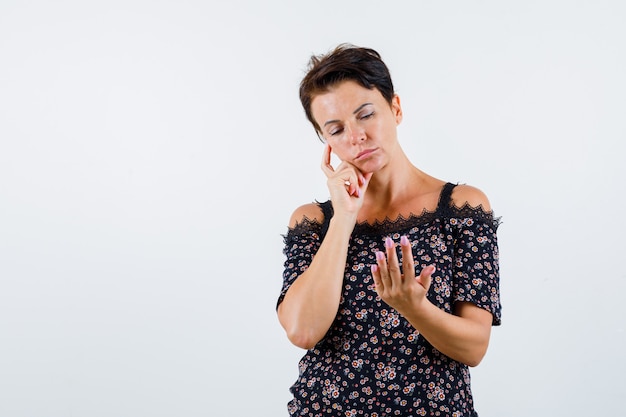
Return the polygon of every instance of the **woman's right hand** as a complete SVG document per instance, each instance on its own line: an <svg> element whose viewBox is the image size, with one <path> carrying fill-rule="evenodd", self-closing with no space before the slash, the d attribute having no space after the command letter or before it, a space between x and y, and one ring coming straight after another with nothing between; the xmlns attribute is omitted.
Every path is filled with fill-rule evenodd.
<svg viewBox="0 0 626 417"><path fill-rule="evenodd" d="M326 144L324 149L321 167L327 178L327 185L329 189L334 212L338 214L344 213L356 217L363 203L364 196L371 178L372 174L364 174L359 171L357 167L345 161L341 162L335 170L331 164L331 154L332 150L330 145Z"/></svg>

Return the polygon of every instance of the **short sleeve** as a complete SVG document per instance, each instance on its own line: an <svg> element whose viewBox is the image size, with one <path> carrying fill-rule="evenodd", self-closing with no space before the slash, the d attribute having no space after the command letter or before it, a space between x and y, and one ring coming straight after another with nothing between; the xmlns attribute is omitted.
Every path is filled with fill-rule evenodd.
<svg viewBox="0 0 626 417"><path fill-rule="evenodd" d="M322 226L319 222L306 219L303 222L288 230L287 234L283 236L284 240L283 254L287 257L284 263L283 282L282 288L277 303L277 307L282 302L287 291L293 283L303 272L307 270L314 256L321 244L321 232Z"/></svg>
<svg viewBox="0 0 626 417"><path fill-rule="evenodd" d="M480 211L482 215L453 218L449 219L452 226L457 230L455 242L455 253L453 279L453 301L469 302L487 310L493 314L493 326L501 325L501 308L499 282L499 253L496 232L499 225L499 219L494 219L491 214Z"/></svg>

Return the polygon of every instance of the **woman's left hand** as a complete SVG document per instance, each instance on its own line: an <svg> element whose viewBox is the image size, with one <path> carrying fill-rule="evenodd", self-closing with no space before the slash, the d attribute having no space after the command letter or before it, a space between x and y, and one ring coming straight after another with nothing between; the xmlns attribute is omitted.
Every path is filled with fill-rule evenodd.
<svg viewBox="0 0 626 417"><path fill-rule="evenodd" d="M383 301L396 310L427 340L438 350L453 359L471 366L478 365L486 352L489 342L492 320L492 316L490 312L469 302L456 302L455 307L455 314L448 313L429 301L426 295L431 284L435 266L431 265L423 268L419 276L415 277L415 266L410 243L407 237L403 236L400 242L403 259L402 272L400 268L395 243L388 237L385 242L386 253L376 252L377 263L371 268L377 292Z"/></svg>
<svg viewBox="0 0 626 417"><path fill-rule="evenodd" d="M426 295L430 286L432 275L435 271L435 267L430 265L423 269L419 276L415 277L415 266L410 242L406 236L402 236L400 243L403 261L403 266L401 271L394 241L388 237L385 241L386 254L380 251L376 253L377 264L370 266L376 287L376 291L382 300L402 314L409 311L416 312L427 302Z"/></svg>

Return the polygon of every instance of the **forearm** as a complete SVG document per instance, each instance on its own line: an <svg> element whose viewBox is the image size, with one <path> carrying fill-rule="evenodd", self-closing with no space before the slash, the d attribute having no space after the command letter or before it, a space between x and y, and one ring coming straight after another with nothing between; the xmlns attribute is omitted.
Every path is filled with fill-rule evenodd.
<svg viewBox="0 0 626 417"><path fill-rule="evenodd" d="M351 233L354 226L354 220L349 218L333 217L330 222L328 230L324 239L307 270L298 277L290 287L278 309L279 320L286 332L291 342L297 346L308 349L314 346L325 335L336 316L342 293L348 246Z"/></svg>
<svg viewBox="0 0 626 417"><path fill-rule="evenodd" d="M489 343L491 327L491 314L487 311L468 303L461 303L459 315L451 314L442 310L426 299L418 309L404 312L404 316L420 333L426 340L442 353L453 359L471 366L475 366L479 364L486 352Z"/></svg>

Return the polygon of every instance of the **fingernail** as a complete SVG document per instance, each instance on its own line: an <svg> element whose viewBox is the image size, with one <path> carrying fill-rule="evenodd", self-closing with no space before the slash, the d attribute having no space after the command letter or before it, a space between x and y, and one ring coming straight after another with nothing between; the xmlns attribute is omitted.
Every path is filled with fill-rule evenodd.
<svg viewBox="0 0 626 417"><path fill-rule="evenodd" d="M378 271L378 266L376 264L372 264L371 267L371 272L373 273L377 273Z"/></svg>
<svg viewBox="0 0 626 417"><path fill-rule="evenodd" d="M409 241L407 237L403 235L400 240L401 244L401 245L406 246L410 245L409 244Z"/></svg>
<svg viewBox="0 0 626 417"><path fill-rule="evenodd" d="M388 236L385 240L385 246L390 249L394 247L394 243L392 239L389 237Z"/></svg>
<svg viewBox="0 0 626 417"><path fill-rule="evenodd" d="M382 251L377 251L376 254L376 259L379 261L383 260L385 257Z"/></svg>

